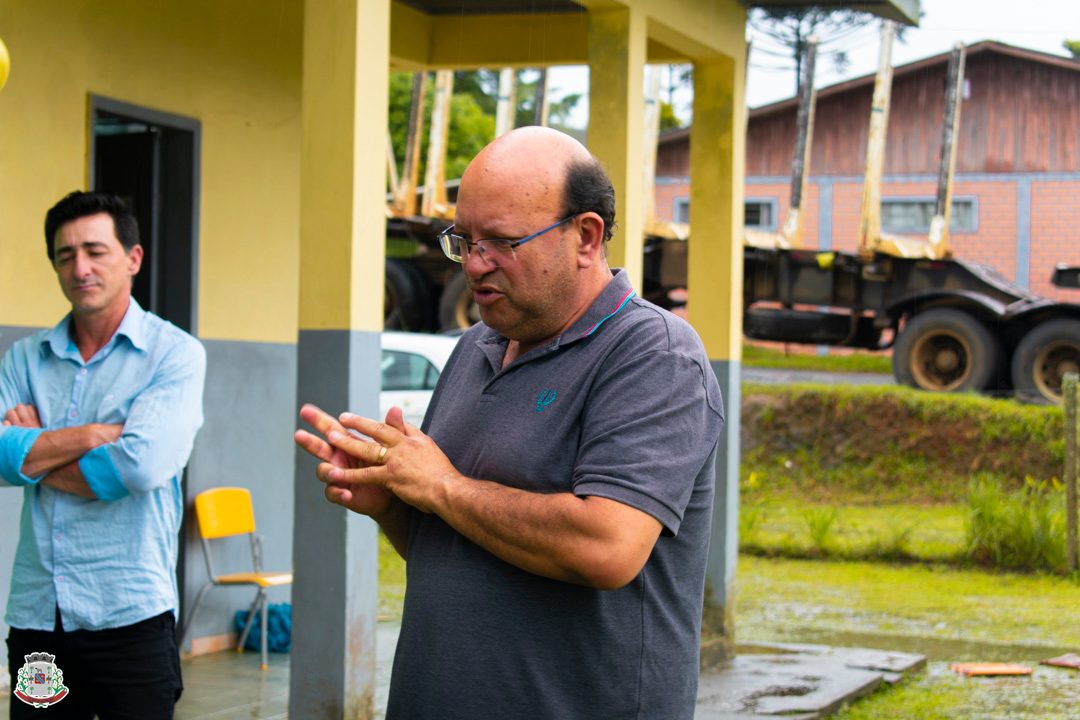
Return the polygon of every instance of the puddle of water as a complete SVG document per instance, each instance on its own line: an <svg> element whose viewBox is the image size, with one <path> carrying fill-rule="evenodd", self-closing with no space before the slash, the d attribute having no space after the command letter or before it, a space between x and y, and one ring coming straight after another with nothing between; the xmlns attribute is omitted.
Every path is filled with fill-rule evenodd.
<svg viewBox="0 0 1080 720"><path fill-rule="evenodd" d="M844 647L857 647L913 653L925 655L928 661L959 662L1024 662L1033 663L1070 652L1077 652L1078 648L1028 644L1011 644L943 638L895 635L891 634L804 629L785 634L782 642L819 644Z"/></svg>

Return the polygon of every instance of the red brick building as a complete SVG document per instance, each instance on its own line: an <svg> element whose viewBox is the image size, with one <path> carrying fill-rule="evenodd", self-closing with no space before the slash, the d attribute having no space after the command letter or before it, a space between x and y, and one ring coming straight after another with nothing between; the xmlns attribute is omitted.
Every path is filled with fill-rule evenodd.
<svg viewBox="0 0 1080 720"><path fill-rule="evenodd" d="M1080 264L1080 61L988 41L968 46L953 198L951 248L957 257L989 264L1031 291L1060 300L1080 301L1080 291L1057 289L1049 281L1055 263ZM819 90L809 177L804 204L804 241L807 246L855 250L874 76L869 75ZM894 68L882 201L882 230L926 235L932 213L939 154L948 52ZM790 197L790 170L795 134L796 99L788 99L749 112L745 187L746 225L775 231L783 221ZM655 185L657 221L688 220L689 130L681 129L660 137Z"/></svg>

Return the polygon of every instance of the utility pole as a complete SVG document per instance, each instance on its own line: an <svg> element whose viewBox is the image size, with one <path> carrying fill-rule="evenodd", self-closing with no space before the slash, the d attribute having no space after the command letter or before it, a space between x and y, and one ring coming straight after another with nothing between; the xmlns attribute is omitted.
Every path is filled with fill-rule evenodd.
<svg viewBox="0 0 1080 720"><path fill-rule="evenodd" d="M1080 569L1078 562L1077 487L1078 462L1077 458L1080 428L1077 421L1078 387L1079 374L1068 373L1064 375L1062 387L1065 411L1065 465L1064 480L1066 488L1067 540L1067 564L1069 572L1074 572Z"/></svg>

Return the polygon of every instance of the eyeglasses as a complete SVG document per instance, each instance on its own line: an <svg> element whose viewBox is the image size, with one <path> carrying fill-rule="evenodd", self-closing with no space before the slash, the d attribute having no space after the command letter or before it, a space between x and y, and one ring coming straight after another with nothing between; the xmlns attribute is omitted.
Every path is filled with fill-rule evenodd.
<svg viewBox="0 0 1080 720"><path fill-rule="evenodd" d="M501 238L487 238L472 240L465 236L453 233L455 225L449 226L438 235L439 244L445 255L454 262L462 263L468 258L475 247L482 258L497 265L501 262L513 261L516 257L515 248L564 224L577 217L578 213L574 213L534 233L517 239Z"/></svg>

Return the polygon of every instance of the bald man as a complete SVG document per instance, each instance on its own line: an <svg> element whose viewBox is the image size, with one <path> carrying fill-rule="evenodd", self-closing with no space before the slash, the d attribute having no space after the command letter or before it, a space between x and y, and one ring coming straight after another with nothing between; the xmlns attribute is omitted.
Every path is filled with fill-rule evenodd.
<svg viewBox="0 0 1080 720"><path fill-rule="evenodd" d="M322 461L316 470L330 501L374 518L407 562L407 591L386 716L392 720L504 718L629 718L674 720L693 717L698 677L700 622L715 473L715 453L724 418L719 388L699 339L686 322L637 297L624 271L609 269L604 251L615 224L614 190L598 162L576 140L550 129L531 127L507 133L479 152L461 179L455 223L439 237L446 256L461 263L483 321L465 333L441 376L421 429L405 424L397 407L382 422L345 413L336 419L309 405L300 414L320 435L298 430L295 441Z"/></svg>

